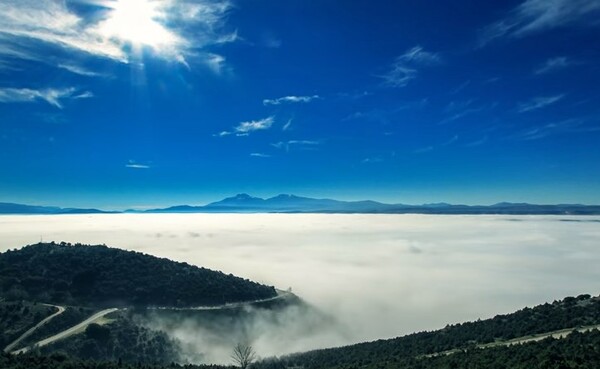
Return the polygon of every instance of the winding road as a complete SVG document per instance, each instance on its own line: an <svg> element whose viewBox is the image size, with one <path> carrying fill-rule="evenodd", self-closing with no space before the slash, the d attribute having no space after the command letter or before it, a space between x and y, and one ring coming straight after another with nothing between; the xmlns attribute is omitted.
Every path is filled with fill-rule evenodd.
<svg viewBox="0 0 600 369"><path fill-rule="evenodd" d="M99 320L105 316L111 313L120 310L117 308L109 308L96 313L87 319L55 335L48 338L42 340L30 346L11 352L11 353L16 354L25 353L29 351L32 347L41 347L52 343L78 333L82 331L89 325Z"/></svg>
<svg viewBox="0 0 600 369"><path fill-rule="evenodd" d="M117 308L106 309L96 313L85 320L57 334L42 340L29 346L16 350L12 351L17 344L40 327L56 316L64 312L65 308L60 306L56 306L60 311L45 319L32 328L4 349L5 352L10 352L14 354L26 353L34 347L42 347L81 332L89 325L96 322L105 316L121 309ZM294 295L289 291L277 290L277 296L264 299L234 303L230 303L214 306L203 306L184 308L162 307L155 307L149 309L172 310L216 310L231 309L268 302L289 297Z"/></svg>
<svg viewBox="0 0 600 369"><path fill-rule="evenodd" d="M54 305L44 304L42 305L54 307L58 309L58 311L47 317L28 330L15 340L4 348L4 352L10 352L26 338L30 336L33 332L47 323L54 318L61 314L66 310L65 307Z"/></svg>
<svg viewBox="0 0 600 369"><path fill-rule="evenodd" d="M276 289L277 295L269 298L249 301L222 304L222 305L207 306L185 307L180 308L176 307L150 307L147 309L162 310L172 310L181 311L196 310L200 311L209 310L218 310L231 309L258 304L269 302L293 296L293 293L289 291L277 290Z"/></svg>

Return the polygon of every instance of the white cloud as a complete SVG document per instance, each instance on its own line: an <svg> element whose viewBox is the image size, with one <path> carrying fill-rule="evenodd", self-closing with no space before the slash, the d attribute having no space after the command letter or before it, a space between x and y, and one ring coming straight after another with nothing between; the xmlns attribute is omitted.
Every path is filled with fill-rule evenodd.
<svg viewBox="0 0 600 369"><path fill-rule="evenodd" d="M95 96L92 92L88 91L86 91L81 93L77 95L75 95L74 94L73 99L84 99L91 98Z"/></svg>
<svg viewBox="0 0 600 369"><path fill-rule="evenodd" d="M274 99L264 99L263 102L264 105L279 105L283 103L307 103L312 101L316 99L320 99L321 98L317 95L307 96L296 96L290 95L292 96L286 96Z"/></svg>
<svg viewBox="0 0 600 369"><path fill-rule="evenodd" d="M441 63L441 59L439 55L425 50L420 46L415 46L396 58L389 71L385 75L377 76L384 80L384 85L391 87L404 87L412 80L416 78L418 74L418 67L438 64Z"/></svg>
<svg viewBox="0 0 600 369"><path fill-rule="evenodd" d="M144 164L137 163L137 162L133 160L129 160L125 167L135 169L148 169L152 167L150 165Z"/></svg>
<svg viewBox="0 0 600 369"><path fill-rule="evenodd" d="M543 74L554 72L568 67L577 64L576 62L566 57L563 56L551 58L547 60L534 70L534 74L538 75Z"/></svg>
<svg viewBox="0 0 600 369"><path fill-rule="evenodd" d="M122 61L126 60L125 52L116 42L101 35L81 17L68 9L65 2L48 0L5 0L0 5L0 34L12 40L29 45L36 42L40 42L64 48L80 51L94 55ZM30 53L30 49L22 51Z"/></svg>
<svg viewBox="0 0 600 369"><path fill-rule="evenodd" d="M309 140L292 140L288 141L288 144L297 145L309 145L313 146L321 144L320 143L319 141Z"/></svg>
<svg viewBox="0 0 600 369"><path fill-rule="evenodd" d="M295 146L301 149L305 150L309 150L314 149L322 143L320 141L310 140L290 140L288 141L282 141L270 144L274 147L278 149L282 149L286 151L290 151L290 147L291 148Z"/></svg>
<svg viewBox="0 0 600 369"><path fill-rule="evenodd" d="M235 126L235 131L240 134L250 133L251 132L261 130L266 130L270 128L274 122L274 115L266 118L258 120L253 121L241 122L236 128Z"/></svg>
<svg viewBox="0 0 600 369"><path fill-rule="evenodd" d="M100 73L94 72L78 65L72 64L62 64L62 63L57 65L58 68L63 69L75 74L88 77L97 77L104 76Z"/></svg>
<svg viewBox="0 0 600 369"><path fill-rule="evenodd" d="M51 88L45 89L39 89L39 90L27 88L0 88L0 102L5 103L17 103L34 102L38 100L42 100L58 108L62 108L63 106L61 100L68 99L79 99L93 97L92 93L87 91L83 92L78 95L74 95L77 90L72 87L68 88L56 89Z"/></svg>
<svg viewBox="0 0 600 369"><path fill-rule="evenodd" d="M480 139L466 144L465 146L468 147L473 147L480 146L484 144L488 141L488 136L485 136Z"/></svg>
<svg viewBox="0 0 600 369"><path fill-rule="evenodd" d="M90 5L85 12L78 13L64 1L46 0L4 0L0 5L0 53L21 59L40 59L41 55L37 50L40 44L83 53L122 62L128 62L134 53L138 54L142 48L152 51L155 55L170 61L187 64L187 59L202 54L202 49L209 45L231 42L237 40L237 33L223 31L227 14L232 7L231 2L224 0L211 1L201 0L196 2L186 1L170 1L122 0L98 2L90 0L81 0L84 6ZM76 73L85 75L90 74L65 62L61 67Z"/></svg>
<svg viewBox="0 0 600 369"><path fill-rule="evenodd" d="M507 36L516 37L520 37L558 27L572 25L599 25L598 18L600 14L600 0L526 0L513 9L507 17L485 28L480 41L482 46L497 38Z"/></svg>
<svg viewBox="0 0 600 369"><path fill-rule="evenodd" d="M272 156L267 154L261 153L251 153L250 156L254 157L267 158L271 157Z"/></svg>
<svg viewBox="0 0 600 369"><path fill-rule="evenodd" d="M444 110L444 112L449 114L446 118L442 119L438 124L442 125L456 121L468 116L487 110L494 108L496 105L496 103L487 104L478 106L474 106L475 101L471 99L466 101L454 101L450 102Z"/></svg>
<svg viewBox="0 0 600 369"><path fill-rule="evenodd" d="M559 101L565 97L565 94L559 94L561 95L536 97L527 102L519 104L518 112L521 113L527 112L535 110L540 109L553 104Z"/></svg>
<svg viewBox="0 0 600 369"><path fill-rule="evenodd" d="M430 152L434 150L434 147L432 146L427 146L414 150L415 155L416 154L420 154Z"/></svg>
<svg viewBox="0 0 600 369"><path fill-rule="evenodd" d="M365 164L372 163L380 163L384 161L383 158L379 157L370 157L362 160L361 163Z"/></svg>
<svg viewBox="0 0 600 369"><path fill-rule="evenodd" d="M206 63L209 68L210 69L216 74L221 74L225 65L225 61L226 61L224 57L220 55L212 53L209 53L206 57Z"/></svg>
<svg viewBox="0 0 600 369"><path fill-rule="evenodd" d="M572 133L595 132L600 131L600 126L585 125L585 120L581 119L569 119L561 121L549 123L544 125L538 126L519 133L512 137L514 139L527 141L541 139L552 135L564 133Z"/></svg>
<svg viewBox="0 0 600 369"><path fill-rule="evenodd" d="M282 128L283 131L285 131L289 130L292 124L293 120L291 117Z"/></svg>
<svg viewBox="0 0 600 369"><path fill-rule="evenodd" d="M420 46L415 46L396 59L406 63L410 63L420 65L436 64L441 62L441 59L437 53L429 52L425 50Z"/></svg>
<svg viewBox="0 0 600 369"><path fill-rule="evenodd" d="M222 131L216 134L213 134L213 136L218 137L222 137L227 136L232 134L232 132L228 131Z"/></svg>
<svg viewBox="0 0 600 369"><path fill-rule="evenodd" d="M452 144L457 141L458 141L459 137L458 135L454 135L454 136L447 140L446 142L442 143L442 146L447 146Z"/></svg>

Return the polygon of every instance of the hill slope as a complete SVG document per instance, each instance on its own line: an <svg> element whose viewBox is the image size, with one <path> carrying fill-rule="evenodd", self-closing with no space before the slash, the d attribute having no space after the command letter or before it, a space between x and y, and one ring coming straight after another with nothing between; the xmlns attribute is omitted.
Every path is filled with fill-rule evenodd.
<svg viewBox="0 0 600 369"><path fill-rule="evenodd" d="M58 304L65 303L77 305L110 306L146 305L157 306L187 306L216 305L233 302L251 301L276 296L276 289L231 275L140 253L101 246L92 246L48 243L44 244L40 243L0 254L0 296L10 300L26 299Z"/></svg>
<svg viewBox="0 0 600 369"><path fill-rule="evenodd" d="M474 347L480 344L509 340L513 338L583 326L600 325L600 297L592 297L588 294L575 297L568 297L563 300L523 309L511 314L499 315L491 319L448 326L438 331L422 332L392 339L369 342L337 348L319 350L291 355L275 360L266 361L262 367L267 368L274 364L283 367L302 367L306 369L369 368L434 368L457 367L482 368L490 366L469 366L468 356L440 355L426 356L454 349L463 350L473 349L470 355L478 360L492 356L485 351L495 350L497 358L509 358L507 354L511 349L502 346L484 350ZM598 342L600 333L595 331L585 337L591 337ZM596 347L596 360L600 360L600 347ZM463 366L451 365L452 362L465 364ZM543 349L554 345L546 342ZM512 351L525 352L526 350L512 349ZM576 337L581 337L580 333L572 333ZM513 366L500 367L508 368Z"/></svg>

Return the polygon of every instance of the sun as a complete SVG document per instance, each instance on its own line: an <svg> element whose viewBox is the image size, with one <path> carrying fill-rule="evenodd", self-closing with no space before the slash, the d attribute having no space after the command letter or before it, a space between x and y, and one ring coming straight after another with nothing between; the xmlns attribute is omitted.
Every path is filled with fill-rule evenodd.
<svg viewBox="0 0 600 369"><path fill-rule="evenodd" d="M101 23L100 28L101 32L106 36L110 38L116 38L125 43L131 43L134 47L147 46L159 51L173 46L179 42L177 35L172 32L159 22L167 17L164 10L161 7L162 0L114 0L106 3L106 6L110 9L105 20Z"/></svg>

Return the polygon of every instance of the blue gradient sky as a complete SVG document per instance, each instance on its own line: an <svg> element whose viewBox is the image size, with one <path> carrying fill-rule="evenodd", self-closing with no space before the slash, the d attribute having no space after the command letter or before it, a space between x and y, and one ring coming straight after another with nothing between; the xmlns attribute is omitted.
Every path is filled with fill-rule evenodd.
<svg viewBox="0 0 600 369"><path fill-rule="evenodd" d="M0 6L0 201L100 208L151 207L183 203L200 204L244 191L261 197L287 193L309 196L411 203L439 202L490 204L501 201L525 201L535 203L600 203L600 0L440 1L259 1L95 0L63 1L4 0Z"/></svg>

